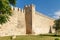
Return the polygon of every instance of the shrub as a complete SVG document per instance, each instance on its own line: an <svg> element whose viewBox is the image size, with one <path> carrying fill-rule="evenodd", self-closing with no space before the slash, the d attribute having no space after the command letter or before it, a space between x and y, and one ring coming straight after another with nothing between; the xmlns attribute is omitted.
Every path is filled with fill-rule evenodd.
<svg viewBox="0 0 60 40"><path fill-rule="evenodd" d="M59 40L59 38L55 38L55 40Z"/></svg>

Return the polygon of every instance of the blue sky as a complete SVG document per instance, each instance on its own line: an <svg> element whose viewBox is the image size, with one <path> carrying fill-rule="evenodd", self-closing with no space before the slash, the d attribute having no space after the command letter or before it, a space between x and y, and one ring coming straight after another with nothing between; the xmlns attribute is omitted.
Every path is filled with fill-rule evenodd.
<svg viewBox="0 0 60 40"><path fill-rule="evenodd" d="M17 0L16 6L20 8L23 8L25 4L26 5L33 4L36 6L36 10L46 15L54 18L58 18L59 15L60 17L60 0Z"/></svg>

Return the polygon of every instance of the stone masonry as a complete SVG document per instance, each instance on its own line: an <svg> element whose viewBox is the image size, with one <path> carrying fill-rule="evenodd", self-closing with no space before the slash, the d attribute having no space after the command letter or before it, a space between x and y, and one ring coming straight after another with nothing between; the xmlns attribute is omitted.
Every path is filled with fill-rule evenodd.
<svg viewBox="0 0 60 40"><path fill-rule="evenodd" d="M0 25L0 36L5 36L18 35L23 35L30 34L34 35L43 34L49 33L50 28L51 26L51 30L53 34L55 31L53 28L54 21L55 19L49 17L35 10L35 6L33 5L27 5L23 8L25 9L21 9L16 7L12 7L12 14L13 14L10 18L10 20L6 23L2 25Z"/></svg>

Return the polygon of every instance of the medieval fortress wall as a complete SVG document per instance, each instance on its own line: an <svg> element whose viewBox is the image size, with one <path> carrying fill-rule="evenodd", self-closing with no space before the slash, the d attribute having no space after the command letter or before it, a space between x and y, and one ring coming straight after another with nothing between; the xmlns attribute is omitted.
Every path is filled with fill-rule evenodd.
<svg viewBox="0 0 60 40"><path fill-rule="evenodd" d="M36 34L44 34L49 33L50 27L53 34L55 32L54 28L53 30L54 19L52 19L46 16L41 14L42 13L36 12L35 17L36 18L32 20L34 20L34 28L33 29Z"/></svg>
<svg viewBox="0 0 60 40"><path fill-rule="evenodd" d="M25 24L25 16L22 10L19 9L19 12L18 9L19 8L14 7L16 8L12 7L12 12L13 10L12 15L10 18L10 22L9 20L6 24L0 25L0 36L6 36L10 35L8 36L15 35L21 35L19 34L24 35L25 35L25 29L26 31Z"/></svg>
<svg viewBox="0 0 60 40"><path fill-rule="evenodd" d="M25 8L21 10L20 8L14 7L16 8L12 7L12 14L13 14L10 18L10 22L9 20L6 24L0 25L0 36L7 36L16 35L20 35L33 34L35 35L36 33L36 35L41 34L49 33L50 26L51 28L52 33L56 32L55 31L52 26L53 26L54 22L54 19L51 18L44 15L40 13L35 10L35 6L33 5L28 5L30 6L25 6Z"/></svg>

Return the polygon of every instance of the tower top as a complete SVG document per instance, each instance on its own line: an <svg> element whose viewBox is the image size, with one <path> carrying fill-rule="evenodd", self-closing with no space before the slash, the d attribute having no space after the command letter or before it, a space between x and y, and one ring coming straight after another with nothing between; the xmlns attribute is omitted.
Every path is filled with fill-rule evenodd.
<svg viewBox="0 0 60 40"><path fill-rule="evenodd" d="M29 4L31 5L26 5L23 7L35 7L35 5L33 4Z"/></svg>
<svg viewBox="0 0 60 40"><path fill-rule="evenodd" d="M30 6L36 6L34 4L30 4Z"/></svg>

